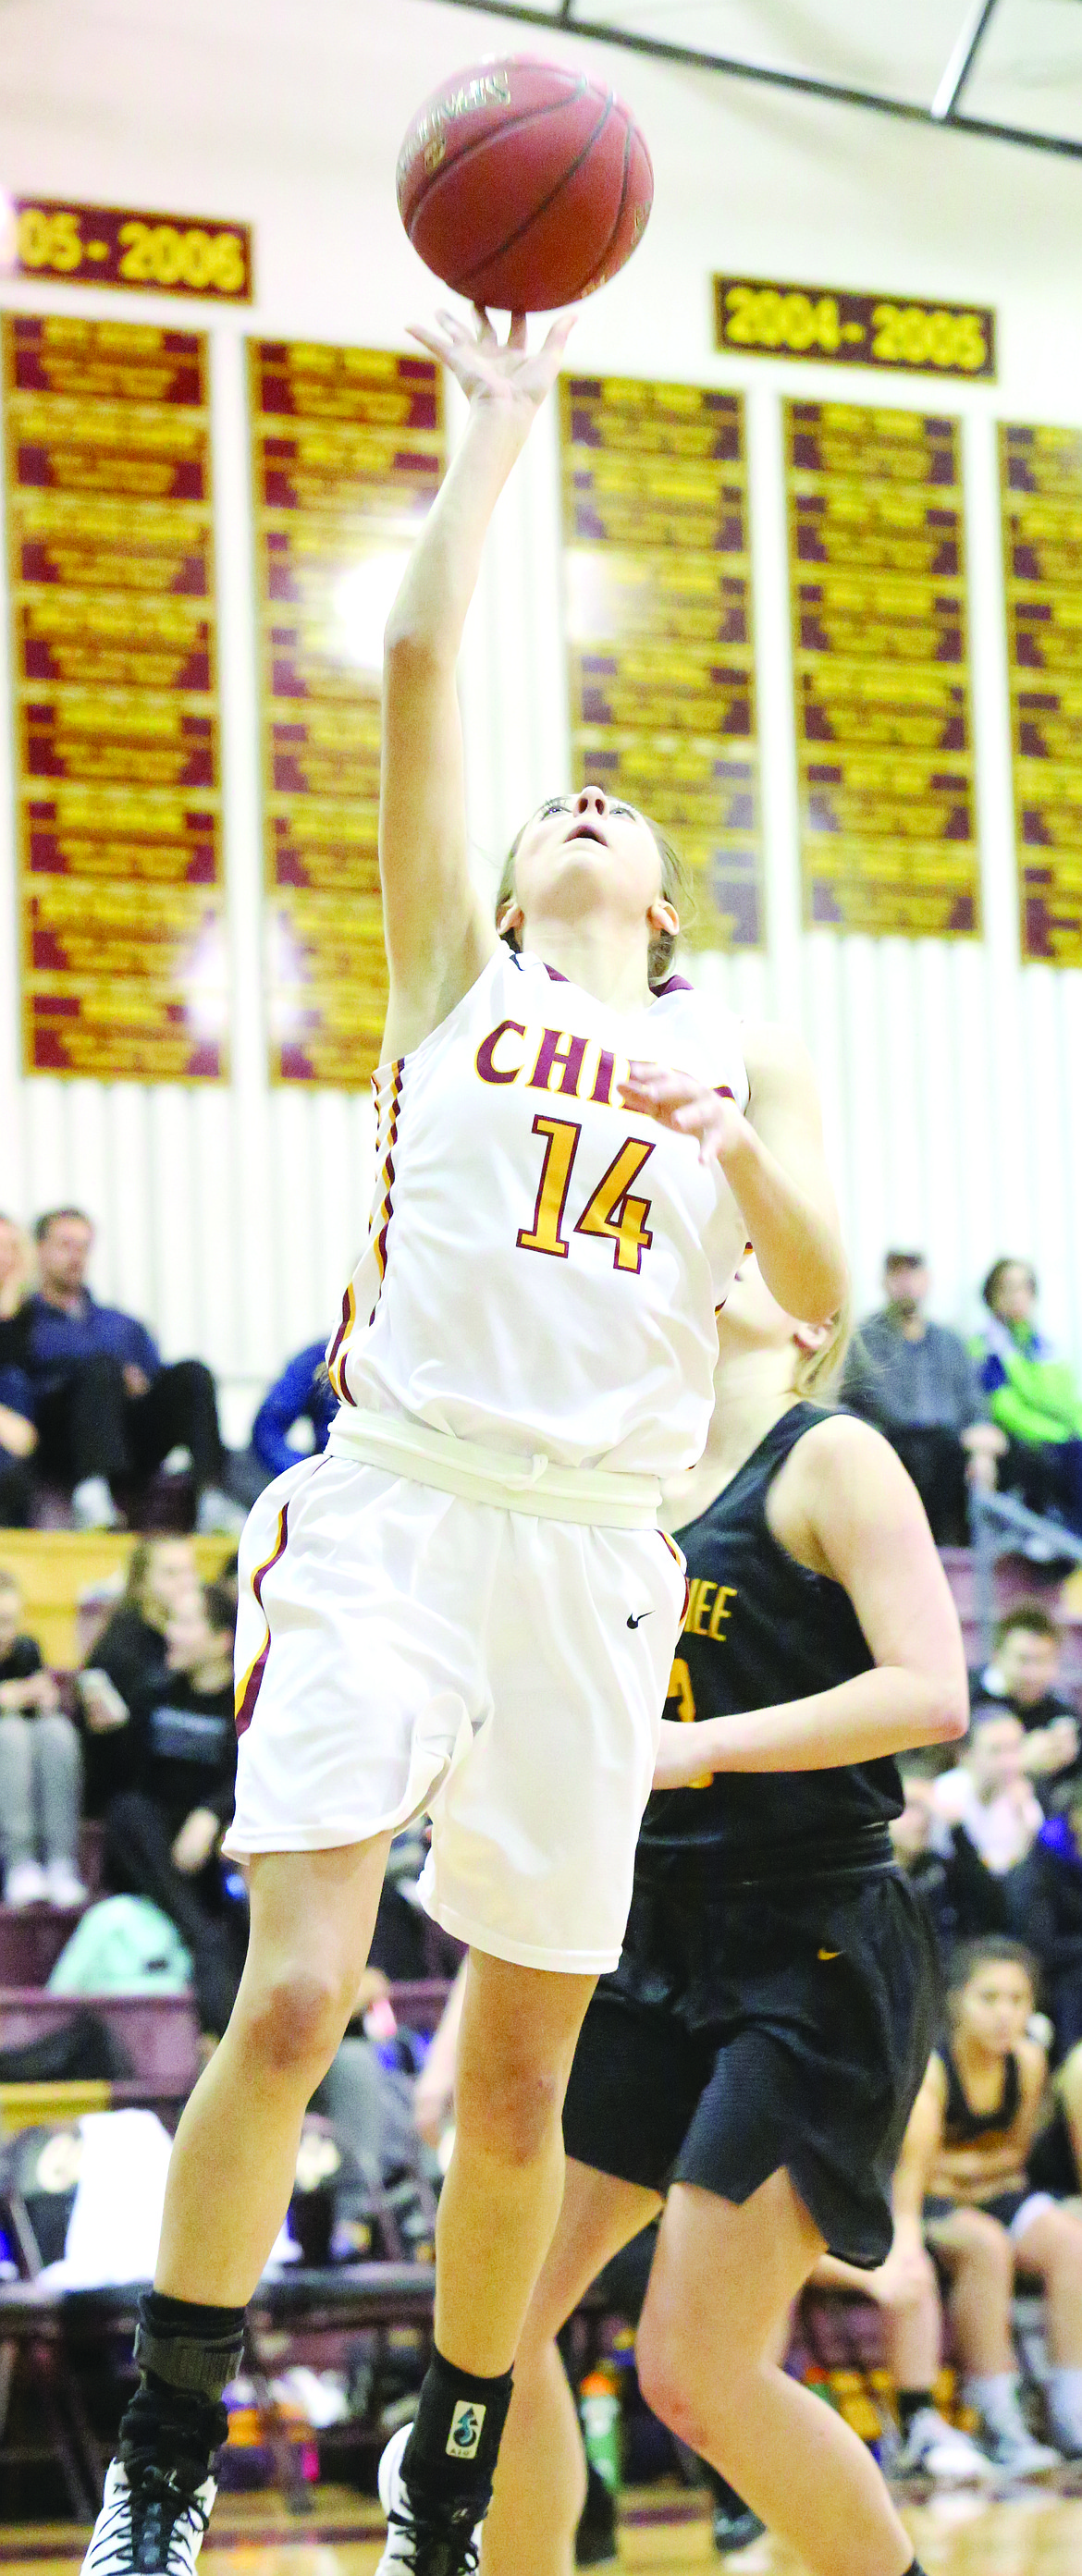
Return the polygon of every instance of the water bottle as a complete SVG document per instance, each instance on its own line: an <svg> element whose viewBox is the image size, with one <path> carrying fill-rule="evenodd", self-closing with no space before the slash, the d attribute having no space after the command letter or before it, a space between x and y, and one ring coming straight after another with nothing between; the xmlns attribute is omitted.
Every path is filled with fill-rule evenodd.
<svg viewBox="0 0 1082 2576"><path fill-rule="evenodd" d="M612 2495L618 2493L621 2476L621 2411L617 2372L611 2363L601 2361L582 2381L579 2394L579 2408L587 2459Z"/></svg>

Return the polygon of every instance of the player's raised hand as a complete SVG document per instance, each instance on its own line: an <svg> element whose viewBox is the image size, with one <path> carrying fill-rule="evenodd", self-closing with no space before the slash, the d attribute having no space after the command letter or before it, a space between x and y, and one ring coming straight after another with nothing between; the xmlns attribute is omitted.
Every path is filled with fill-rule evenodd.
<svg viewBox="0 0 1082 2576"><path fill-rule="evenodd" d="M439 328L410 326L410 335L452 372L472 405L517 408L532 416L552 389L575 317L563 316L551 326L539 349L531 353L527 346L527 317L522 313L511 317L507 340L501 343L486 312L475 307L473 327L449 309L442 309L436 317Z"/></svg>
<svg viewBox="0 0 1082 2576"><path fill-rule="evenodd" d="M697 1139L703 1163L716 1162L724 1169L756 1143L754 1133L730 1092L711 1090L683 1072L643 1062L631 1062L628 1079L617 1084L625 1106L635 1113L651 1117L676 1132Z"/></svg>

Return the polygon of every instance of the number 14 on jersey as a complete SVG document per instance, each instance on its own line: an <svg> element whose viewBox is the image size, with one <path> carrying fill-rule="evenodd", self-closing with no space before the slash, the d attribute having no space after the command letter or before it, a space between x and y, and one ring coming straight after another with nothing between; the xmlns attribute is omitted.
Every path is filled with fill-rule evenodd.
<svg viewBox="0 0 1082 2576"><path fill-rule="evenodd" d="M652 1144L627 1138L614 1157L571 1229L577 1234L612 1243L616 1270L639 1273L643 1254L654 1240L647 1224L651 1201L630 1194L654 1149ZM570 1247L565 1225L581 1131L579 1122L540 1112L533 1120L532 1133L544 1140L543 1164L531 1227L518 1230L518 1248L556 1258L567 1258Z"/></svg>

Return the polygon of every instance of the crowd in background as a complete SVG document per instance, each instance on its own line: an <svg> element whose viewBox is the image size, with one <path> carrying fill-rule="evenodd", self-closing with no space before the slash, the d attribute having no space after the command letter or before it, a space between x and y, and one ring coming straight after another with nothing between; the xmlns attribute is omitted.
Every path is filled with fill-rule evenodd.
<svg viewBox="0 0 1082 2576"><path fill-rule="evenodd" d="M241 1978L248 1929L244 1880L220 1856L234 1787L233 1657L236 1558L203 1583L187 1535L140 1536L128 1561L123 1593L98 1614L77 1671L50 1671L23 1618L19 1584L0 1559L0 1860L6 1906L85 1907L80 1828L93 1820L103 1892L148 1899L179 1936L208 2045L223 2032ZM1032 2095L1033 2189L1057 2210L1082 2192L1082 1740L1062 1628L1045 1597L1013 1608L970 1674L971 1726L959 1759L929 1753L903 1761L904 1810L892 1829L898 1861L926 1902L937 1932L951 2008L924 2112L927 2175L946 2158L972 2071L1003 2066L1001 2112L1025 2077ZM222 1444L213 1375L198 1358L166 1365L143 1323L97 1301L85 1285L94 1229L82 1211L64 1207L39 1218L31 1246L13 1222L0 1217L0 1523L23 1528L39 1518L42 1490L61 1495L71 1525L87 1530L154 1523L154 1478L182 1455L195 1531L234 1536L259 1485L326 1441L335 1406L317 1341L290 1360L258 1408L247 1458L230 1460ZM1082 1539L1082 1393L1036 1324L1037 1278L1025 1260L999 1259L982 1284L983 1325L970 1339L929 1317L930 1271L922 1253L894 1248L884 1260L884 1303L853 1335L835 1399L883 1432L915 1481L940 1547L967 1544L972 1492L1012 1491L1043 1521L1046 1582L1058 1532ZM985 2455L994 2457L1013 2259L1006 2203L927 2215L924 2239L937 2247L938 2274L892 2259L869 2287L887 2316L906 2452L933 2476L951 2452L914 2355L936 2345L945 2290L963 2347L970 2310L986 2319L966 2366L987 2390ZM388 2100L362 2021L394 1979L432 1969L431 1941L411 1900L423 1853L419 1828L395 1846L360 2014L316 2104L349 2137L355 2178L378 2168ZM1079 2336L1055 2367L1077 2375L1082 2454L1082 2221L1062 2243L1052 2227L1045 2287L1056 2316L1055 2262L1079 2267ZM1017 2457L1018 2419L1006 2408L1001 2455ZM450 2046L432 2059L445 2070L442 2112L449 2112ZM956 2446L947 2475L968 2475Z"/></svg>

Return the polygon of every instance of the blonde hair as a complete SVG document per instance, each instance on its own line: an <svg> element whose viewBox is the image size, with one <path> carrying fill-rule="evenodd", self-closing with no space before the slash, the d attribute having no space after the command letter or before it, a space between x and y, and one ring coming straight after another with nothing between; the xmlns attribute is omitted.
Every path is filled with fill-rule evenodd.
<svg viewBox="0 0 1082 2576"><path fill-rule="evenodd" d="M160 1607L152 1589L152 1572L155 1553L161 1545L187 1544L182 1535L168 1532L161 1532L137 1539L128 1561L122 1600L126 1606L135 1607L150 1626L156 1624L149 1614L152 1607Z"/></svg>
<svg viewBox="0 0 1082 2576"><path fill-rule="evenodd" d="M682 929L690 922L694 911L690 874L674 847L649 816L640 815L655 843L661 866L660 895L679 911ZM664 986L673 970L678 934L661 932L651 935L648 951L648 980L652 991ZM516 835L504 864L495 900L495 919L498 928L502 913L514 894L514 875L516 855L526 828L525 823ZM500 934L514 950L520 945L517 932L507 931Z"/></svg>
<svg viewBox="0 0 1082 2576"><path fill-rule="evenodd" d="M813 1350L799 1351L793 1375L793 1386L797 1395L806 1400L829 1400L842 1371L850 1339L850 1316L847 1303L839 1311L833 1320L826 1339Z"/></svg>

